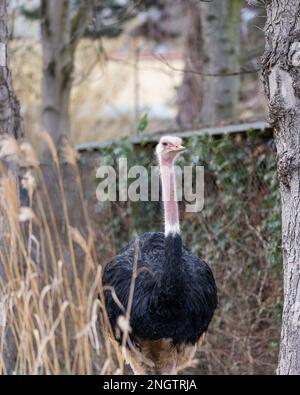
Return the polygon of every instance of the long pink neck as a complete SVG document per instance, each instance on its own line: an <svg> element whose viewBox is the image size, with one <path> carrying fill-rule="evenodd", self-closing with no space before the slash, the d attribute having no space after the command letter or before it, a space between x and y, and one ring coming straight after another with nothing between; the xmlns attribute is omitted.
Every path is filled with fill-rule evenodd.
<svg viewBox="0 0 300 395"><path fill-rule="evenodd" d="M162 194L164 206L165 228L165 235L176 234L180 234L180 230L179 217L177 197L176 188L176 181L174 164L173 160L168 160L160 158L159 157L161 175L162 187Z"/></svg>

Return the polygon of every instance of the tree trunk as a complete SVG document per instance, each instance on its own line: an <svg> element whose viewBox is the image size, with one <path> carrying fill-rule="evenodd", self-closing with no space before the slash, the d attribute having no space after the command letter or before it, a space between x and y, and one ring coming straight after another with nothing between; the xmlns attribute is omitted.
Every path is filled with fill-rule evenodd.
<svg viewBox="0 0 300 395"><path fill-rule="evenodd" d="M203 65L203 72L206 74L226 74L240 71L240 18L241 0L221 0L223 1L200 2L204 44ZM201 122L208 124L215 124L225 119L230 119L236 117L238 110L240 79L238 74L233 76L219 76L213 77L205 76L203 88L203 103L201 115Z"/></svg>
<svg viewBox="0 0 300 395"><path fill-rule="evenodd" d="M15 94L13 87L11 73L9 67L8 36L8 20L6 0L0 0L0 139L5 139L8 137L19 139L23 136L23 125L20 113L20 106ZM5 326L4 312L5 310L2 301L1 288L0 290L0 336L4 333L4 348L2 358L2 362L4 363L6 372L12 373L15 365L16 357L16 349L14 339L9 327L6 326L2 332L1 324ZM15 177L17 183L17 176L18 168L17 163L12 156L6 157L2 151L0 161L1 170L0 175L3 176L2 168L10 172ZM7 242L7 222L4 213L0 205L0 246L2 252ZM0 278L5 285L5 279L4 268L0 260Z"/></svg>
<svg viewBox="0 0 300 395"><path fill-rule="evenodd" d="M57 147L63 136L69 136L70 130L70 119L69 115L70 99L74 66L74 56L77 44L84 33L87 26L91 18L93 1L88 1L80 0L76 14L71 16L70 10L71 0L42 0L41 4L42 24L43 66L44 67L43 78L43 122L46 130L51 136Z"/></svg>
<svg viewBox="0 0 300 395"><path fill-rule="evenodd" d="M43 65L44 69L43 78L43 116L44 126L57 145L62 135L69 135L70 126L69 119L69 107L73 68L74 54L73 48L70 44L71 34L71 25L69 7L69 0L51 0L53 1L42 0L42 34L43 56Z"/></svg>
<svg viewBox="0 0 300 395"><path fill-rule="evenodd" d="M203 46L202 31L199 0L191 0L185 3L187 10L185 36L185 71L183 81L178 93L178 97L177 101L178 105L178 110L177 123L183 128L191 127L199 122L199 115L202 107L203 85L203 77L199 74L194 73L190 71L197 71L201 72L203 69Z"/></svg>
<svg viewBox="0 0 300 395"><path fill-rule="evenodd" d="M280 181L282 201L282 231L284 278L284 302L279 363L277 374L300 374L300 188L300 136L299 132L300 124L300 6L299 0L287 0L275 1L267 1L267 20L265 29L266 47L262 62L263 66L263 79L269 103L270 122L274 127L278 159L278 176Z"/></svg>
<svg viewBox="0 0 300 395"><path fill-rule="evenodd" d="M9 68L8 38L8 18L6 4L6 0L0 0L0 135L7 134L18 139L23 136L23 129L19 102L14 92L11 75Z"/></svg>

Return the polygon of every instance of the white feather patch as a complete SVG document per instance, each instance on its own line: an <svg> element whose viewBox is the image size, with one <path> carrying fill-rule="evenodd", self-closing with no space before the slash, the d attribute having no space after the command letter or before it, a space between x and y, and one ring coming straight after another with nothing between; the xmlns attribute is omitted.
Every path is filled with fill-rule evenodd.
<svg viewBox="0 0 300 395"><path fill-rule="evenodd" d="M165 226L165 236L172 235L180 234L180 227L179 223L172 225L166 223Z"/></svg>

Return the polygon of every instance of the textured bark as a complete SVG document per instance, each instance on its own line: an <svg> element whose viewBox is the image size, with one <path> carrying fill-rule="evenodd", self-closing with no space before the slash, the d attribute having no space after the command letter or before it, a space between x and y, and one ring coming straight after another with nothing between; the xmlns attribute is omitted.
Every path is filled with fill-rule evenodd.
<svg viewBox="0 0 300 395"><path fill-rule="evenodd" d="M177 100L178 106L178 110L177 123L182 127L190 127L199 122L199 115L202 107L203 85L203 77L199 74L189 72L192 70L202 71L203 67L203 46L202 31L199 0L191 0L185 3L187 10L185 36L185 71L183 81L179 91Z"/></svg>
<svg viewBox="0 0 300 395"><path fill-rule="evenodd" d="M8 36L8 20L6 0L0 0L0 138L8 135L17 139L23 137L23 125L20 113L20 106L15 94L13 87L11 73L9 67ZM7 373L12 373L15 365L16 357L16 349L14 339L9 327L7 325L4 332L4 348L2 357ZM1 212L0 206L0 248L3 249L7 240L6 236L7 232L7 222L5 218L5 213ZM16 162L10 158L2 158L0 166L7 169L15 177L17 183L17 174L18 168ZM1 260L0 262L0 277L5 285L5 276ZM3 325L3 317L0 317L0 335L2 334L1 321ZM3 314L2 306L0 306L0 314ZM0 305L2 296L0 291Z"/></svg>
<svg viewBox="0 0 300 395"><path fill-rule="evenodd" d="M267 20L265 30L266 46L263 58L263 79L269 102L270 121L274 127L278 159L278 175L281 187L282 205L282 232L284 275L284 304L282 322L281 344L279 362L277 374L300 374L300 191L299 187L300 183L300 86L300 0L274 0L267 2Z"/></svg>
<svg viewBox="0 0 300 395"><path fill-rule="evenodd" d="M93 1L80 1L79 7L77 13L71 17L70 8L71 0L42 0L41 4L42 22L43 65L44 69L43 78L43 120L46 131L50 134L57 146L63 136L68 136L70 131L70 120L69 115L70 97L72 85L72 79L74 67L74 56L76 47L86 28L91 18L92 13Z"/></svg>
<svg viewBox="0 0 300 395"><path fill-rule="evenodd" d="M20 106L15 94L13 87L11 75L9 68L8 38L8 19L6 5L6 1L2 0L0 2L0 135L7 134L18 139L23 136L23 131L22 120L20 114Z"/></svg>
<svg viewBox="0 0 300 395"><path fill-rule="evenodd" d="M224 74L240 71L240 16L241 0L221 0L223 1L200 2L204 45L203 71L207 74ZM201 121L207 124L214 124L224 119L229 119L234 118L237 114L239 97L240 79L239 75L232 76L204 77L203 94L203 105L201 115Z"/></svg>

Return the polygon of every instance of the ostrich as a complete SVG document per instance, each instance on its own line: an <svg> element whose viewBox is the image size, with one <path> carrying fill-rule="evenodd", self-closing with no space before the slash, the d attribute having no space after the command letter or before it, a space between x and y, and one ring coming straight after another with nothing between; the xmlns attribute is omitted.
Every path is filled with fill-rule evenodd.
<svg viewBox="0 0 300 395"><path fill-rule="evenodd" d="M128 304L132 281L135 272L134 294L131 302L130 329L125 348L125 358L132 368L135 374L176 374L180 370L188 366L192 361L198 346L201 344L217 306L217 291L215 281L211 270L205 261L194 255L182 245L177 198L174 166L176 159L185 149L180 138L176 137L163 136L156 149L156 153L160 168L164 209L164 233L154 232L147 232L132 241L111 261L106 265L103 275L103 279L106 309L115 340L122 344L122 337L119 327L119 317L123 315L121 307ZM136 246L138 243L138 256Z"/></svg>

